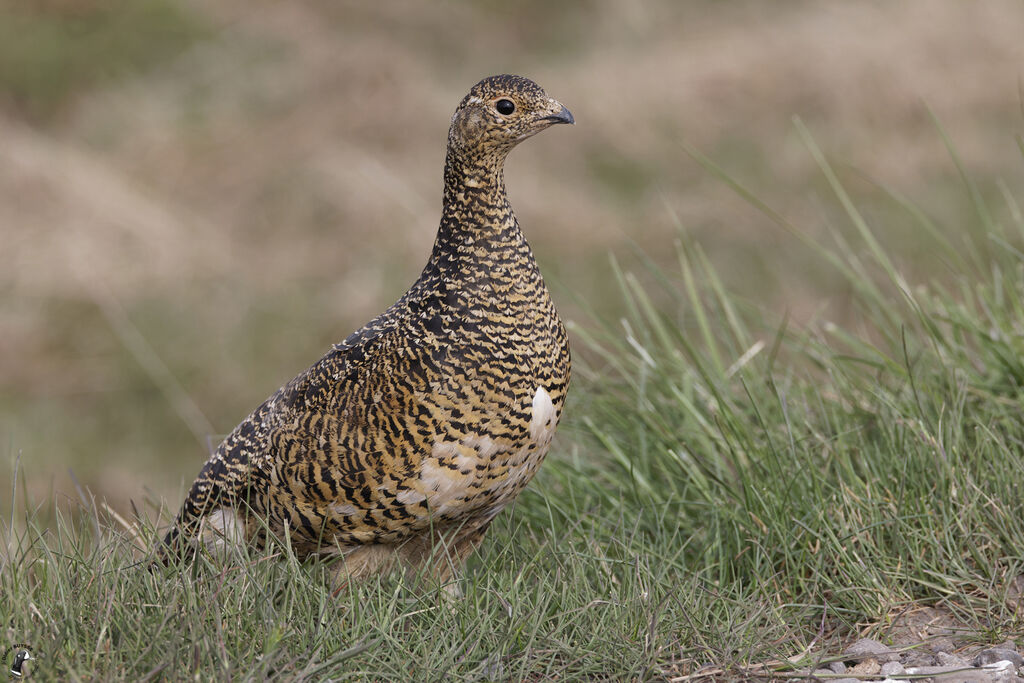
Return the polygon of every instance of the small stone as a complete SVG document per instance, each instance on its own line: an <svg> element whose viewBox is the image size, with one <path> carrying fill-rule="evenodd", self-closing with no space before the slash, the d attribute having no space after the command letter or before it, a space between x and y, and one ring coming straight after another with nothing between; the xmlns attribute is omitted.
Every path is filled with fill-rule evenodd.
<svg viewBox="0 0 1024 683"><path fill-rule="evenodd" d="M828 663L826 668L830 669L832 673L842 674L847 672L847 668L844 662L839 660Z"/></svg>
<svg viewBox="0 0 1024 683"><path fill-rule="evenodd" d="M955 649L955 645L952 639L947 636L940 636L935 638L929 643L929 647L933 653L950 652Z"/></svg>
<svg viewBox="0 0 1024 683"><path fill-rule="evenodd" d="M965 670L934 674L933 679L934 683L995 683L1003 680L994 677L988 672L984 670L970 668Z"/></svg>
<svg viewBox="0 0 1024 683"><path fill-rule="evenodd" d="M905 667L931 667L937 665L938 661L935 655L930 652L919 649L905 651L901 656L901 660Z"/></svg>
<svg viewBox="0 0 1024 683"><path fill-rule="evenodd" d="M932 676L949 671L947 667L934 666L923 666L919 667L906 667L906 673L910 675L923 676Z"/></svg>
<svg viewBox="0 0 1024 683"><path fill-rule="evenodd" d="M981 669L970 667L934 666L930 667L907 667L905 674L918 677L930 677L932 681L944 683L1010 683L1013 677L1011 672L994 671L990 669Z"/></svg>
<svg viewBox="0 0 1024 683"><path fill-rule="evenodd" d="M1024 658L1014 650L1006 649L1000 647L984 649L977 654L973 661L973 665L979 667L994 664L1001 661L1009 661L1014 669L1019 669L1024 666Z"/></svg>
<svg viewBox="0 0 1024 683"><path fill-rule="evenodd" d="M1015 652L1019 651L1016 644L1014 640L1008 640L1003 643L997 646L998 648L1003 649L1010 650Z"/></svg>
<svg viewBox="0 0 1024 683"><path fill-rule="evenodd" d="M1006 660L1002 660L985 666L978 670L985 671L990 677L990 679L996 683L1009 683L1017 681L1016 669L1010 661Z"/></svg>
<svg viewBox="0 0 1024 683"><path fill-rule="evenodd" d="M876 640L864 638L857 641L848 647L844 653L844 658L848 661L858 661L870 657L882 661L894 661L898 659L898 654L887 646Z"/></svg>
<svg viewBox="0 0 1024 683"><path fill-rule="evenodd" d="M905 673L905 668L899 661L889 661L881 665L880 674L881 674L887 677L894 677Z"/></svg>
<svg viewBox="0 0 1024 683"><path fill-rule="evenodd" d="M815 669L811 674L811 678L821 678L822 676L829 677L836 673L829 669L823 668Z"/></svg>
<svg viewBox="0 0 1024 683"><path fill-rule="evenodd" d="M956 655L946 652L938 652L936 656L940 665L945 667L966 668L971 666L966 660Z"/></svg>
<svg viewBox="0 0 1024 683"><path fill-rule="evenodd" d="M860 675L873 675L879 673L881 667L877 659L870 657L860 662L849 670L849 673Z"/></svg>

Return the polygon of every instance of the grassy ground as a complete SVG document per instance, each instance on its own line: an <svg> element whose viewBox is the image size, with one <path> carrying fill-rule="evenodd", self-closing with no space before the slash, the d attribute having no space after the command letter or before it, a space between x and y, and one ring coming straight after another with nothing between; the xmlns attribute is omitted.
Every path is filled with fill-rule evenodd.
<svg viewBox="0 0 1024 683"><path fill-rule="evenodd" d="M511 680L676 679L701 672L722 677L777 675L834 656L843 641L865 632L900 644L913 640L903 616L924 604L943 611L961 643L1024 639L1024 610L1017 578L1024 574L1024 502L1019 485L1024 468L1024 268L1024 223L1015 193L1006 193L994 203L966 172L961 189L975 212L971 219L948 224L895 194L884 222L866 219L802 123L795 129L822 177L821 201L837 219L823 240L790 223L713 162L696 155L706 170L788 232L794 248L808 249L815 267L831 269L849 284L852 310L847 323L820 318L800 325L728 290L697 242L680 237L677 267L628 272L612 264L626 313L615 323L601 316L572 330L586 347L557 451L512 511L502 515L462 582L465 599L443 600L436 587L411 587L391 578L332 596L320 565L296 563L285 546L219 563L206 560L150 574L136 564L155 533L145 519L127 521L97 507L84 490L76 516L61 511L53 499L5 498L2 619L9 640L28 642L42 655L36 670L60 679L322 680ZM931 277L907 279L898 245L910 234L944 266ZM39 475L23 464L22 479Z"/></svg>
<svg viewBox="0 0 1024 683"><path fill-rule="evenodd" d="M60 0L0 1L0 421L4 458L0 473L0 638L35 647L39 678L74 680L334 678L390 680L663 679L722 670L733 676L817 661L858 633L909 644L929 631L914 615L955 628L962 643L1024 638L1022 518L1024 336L1020 138L1020 3L678 3L449 3L441 14L420 3ZM137 567L161 509L177 505L215 435L402 292L422 264L436 228L441 147L450 110L475 79L504 70L531 74L574 110L579 124L517 151L506 170L514 204L571 329L577 368L563 425L548 463L514 509L502 515L463 582L466 598L452 603L392 579L335 596L324 587L322 567L291 562L286 550L150 574ZM930 111L947 125L959 155L946 150ZM799 113L835 163L827 164L793 113Z"/></svg>

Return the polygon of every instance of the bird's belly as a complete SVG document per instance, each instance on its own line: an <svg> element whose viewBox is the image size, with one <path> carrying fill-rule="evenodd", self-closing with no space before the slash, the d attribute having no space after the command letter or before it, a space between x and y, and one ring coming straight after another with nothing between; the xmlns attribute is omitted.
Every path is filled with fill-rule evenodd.
<svg viewBox="0 0 1024 683"><path fill-rule="evenodd" d="M325 532L316 536L327 545L349 546L370 543L399 543L428 529L458 528L466 533L485 525L522 491L540 466L550 446L558 422L565 384L557 378L539 379L510 388L510 393L493 393L485 398L460 391L426 391L418 402L408 405L403 440L372 444L367 455L351 459L330 478L346 483L337 487L339 496L311 501L311 517L325 521Z"/></svg>
<svg viewBox="0 0 1024 683"><path fill-rule="evenodd" d="M421 460L418 470L404 488L395 495L396 502L408 509L410 505L419 508L423 521L438 522L467 522L471 519L489 520L518 495L535 473L549 448L560 414L546 387L537 386L525 413L514 416L499 414L488 416L460 431L461 438L437 438Z"/></svg>

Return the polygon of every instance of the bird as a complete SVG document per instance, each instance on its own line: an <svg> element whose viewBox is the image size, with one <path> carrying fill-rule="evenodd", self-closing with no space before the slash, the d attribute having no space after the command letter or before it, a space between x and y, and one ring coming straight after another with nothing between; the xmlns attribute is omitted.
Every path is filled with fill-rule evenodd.
<svg viewBox="0 0 1024 683"><path fill-rule="evenodd" d="M31 655L31 651L22 647L16 653L11 665L9 673L12 680L19 679L25 675L24 666L24 662L33 661L37 659Z"/></svg>
<svg viewBox="0 0 1024 683"><path fill-rule="evenodd" d="M272 536L287 543L298 557L338 558L336 573L340 585L385 574L399 567L454 586L469 555L479 546L492 520L522 492L546 456L563 409L571 373L570 343L533 253L520 228L506 193L503 168L507 155L518 143L556 124L575 124L573 114L528 77L504 74L481 79L457 105L448 131L440 223L429 259L413 285L396 302L264 401L223 440L202 468L156 554L166 564L193 549L223 549L239 544L263 548Z"/></svg>

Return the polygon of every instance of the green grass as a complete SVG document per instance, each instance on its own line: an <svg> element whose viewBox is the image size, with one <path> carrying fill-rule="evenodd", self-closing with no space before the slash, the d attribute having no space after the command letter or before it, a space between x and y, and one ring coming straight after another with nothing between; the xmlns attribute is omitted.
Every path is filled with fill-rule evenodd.
<svg viewBox="0 0 1024 683"><path fill-rule="evenodd" d="M0 101L33 118L45 120L54 116L69 99L93 85L135 75L182 51L207 31L196 18L175 0L138 0L130 2L107 0L61 3L28 3L17 0L0 0Z"/></svg>
<svg viewBox="0 0 1024 683"><path fill-rule="evenodd" d="M285 547L220 563L207 560L152 573L138 566L137 545L153 543L154 531L145 521L134 531L97 509L85 493L74 515L55 501L5 500L0 605L9 640L27 642L44 655L36 670L60 679L320 680L523 680L664 679L712 664L732 673L765 673L757 664L798 655L807 667L860 632L885 637L896 613L912 604L940 605L954 615L970 638L988 642L1024 638L1024 624L1007 588L1024 570L1024 420L1024 222L1011 194L992 206L964 172L964 185L977 214L968 224L945 225L894 193L885 225L872 225L850 200L837 173L798 122L797 128L819 166L839 215L829 244L815 243L705 158L697 159L780 225L824 266L846 277L856 316L844 327L822 317L802 326L730 293L698 245L680 240L678 270L647 269L643 279L613 266L627 313L620 321L598 321L573 329L587 363L579 363L559 449L512 511L502 515L463 580L464 600L443 600L436 586L414 588L393 577L332 596L321 565L297 563ZM891 241L927 246L946 267L926 282L907 282Z"/></svg>

